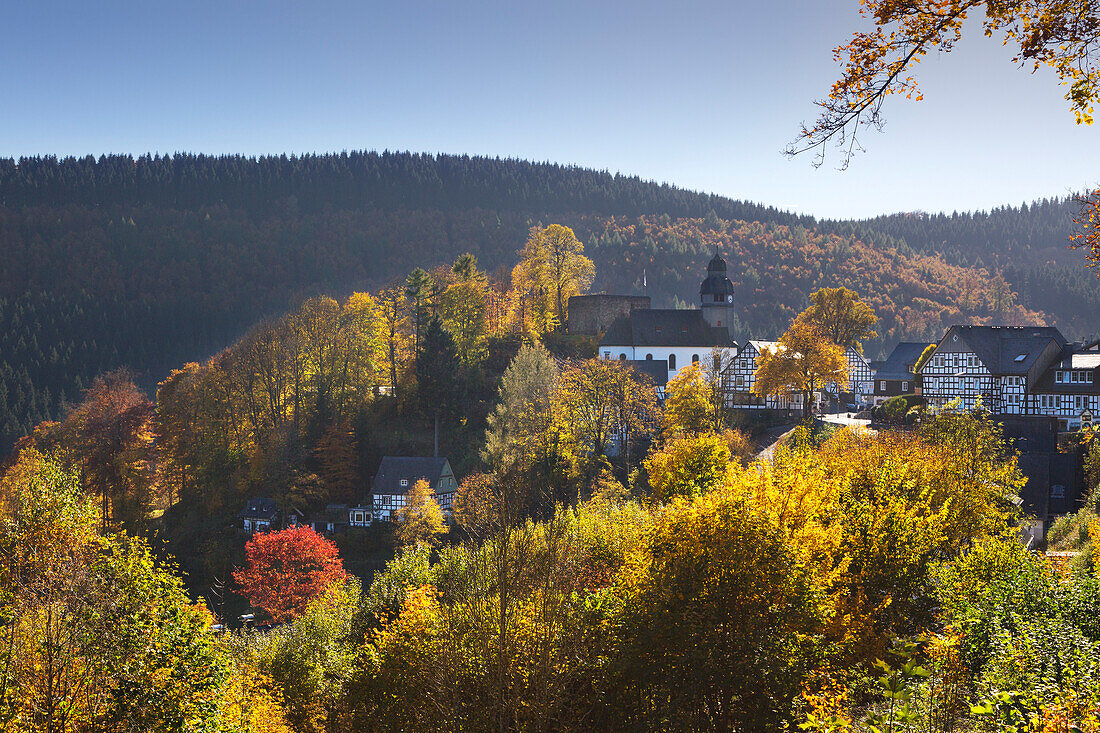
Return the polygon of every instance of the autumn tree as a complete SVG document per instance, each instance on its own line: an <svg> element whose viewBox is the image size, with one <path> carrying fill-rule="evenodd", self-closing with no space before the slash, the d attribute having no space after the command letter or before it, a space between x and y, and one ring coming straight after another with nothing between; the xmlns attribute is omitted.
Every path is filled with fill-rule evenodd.
<svg viewBox="0 0 1100 733"><path fill-rule="evenodd" d="M730 448L722 436L712 433L705 433L672 438L659 448L650 453L644 462L649 483L652 489L653 497L661 501L670 501L677 497L690 498L702 494L719 485L725 475L731 460Z"/></svg>
<svg viewBox="0 0 1100 733"><path fill-rule="evenodd" d="M0 713L4 729L66 733L98 729L165 731L184 730L191 721L214 719L217 691L227 672L210 631L212 618L206 608L189 600L178 577L156 560L145 542L120 534L99 535L95 505L83 493L76 473L57 460L25 448L0 480Z"/></svg>
<svg viewBox="0 0 1100 733"><path fill-rule="evenodd" d="M140 528L157 497L156 452L154 444L154 405L134 383L132 376L123 369L100 376L85 393L83 401L71 409L61 423L41 426L32 441L45 451L56 451L71 465L78 468L87 493L100 499L101 517L104 526L116 524L132 529Z"/></svg>
<svg viewBox="0 0 1100 733"><path fill-rule="evenodd" d="M391 285L379 292L378 301L381 314L382 334L388 369L390 394L396 395L399 381L400 371L411 355L416 353L412 341L408 335L408 322L407 303L404 289L397 285Z"/></svg>
<svg viewBox="0 0 1100 733"><path fill-rule="evenodd" d="M522 504L525 510L550 509L555 502L566 500L568 481L552 427L553 423L553 402L560 376L559 368L547 350L540 343L521 347L502 377L499 392L500 401L489 416L483 458L497 477L516 492L514 499Z"/></svg>
<svg viewBox="0 0 1100 733"><path fill-rule="evenodd" d="M513 288L523 300L522 306L526 312L525 322L530 322L537 333L544 333L567 322L567 309L569 297L583 293L592 282L595 271L593 262L583 255L584 249L572 229L557 224L544 227L532 227L526 244L520 252L521 262L513 271Z"/></svg>
<svg viewBox="0 0 1100 733"><path fill-rule="evenodd" d="M858 294L844 287L819 289L810 295L810 306L799 316L813 326L822 337L844 349L853 348L862 354L862 341L876 337L876 333L871 328L879 321L872 308L858 297Z"/></svg>
<svg viewBox="0 0 1100 733"><path fill-rule="evenodd" d="M929 52L950 52L961 38L969 16L983 14L982 29L986 37L998 37L1015 51L1013 62L1037 71L1041 66L1051 67L1066 90L1065 96L1079 124L1092 124L1094 105L1100 92L1100 69L1097 50L1100 39L1100 6L1092 0L902 0L866 0L859 11L874 22L873 30L853 33L852 39L834 50L834 57L845 66L826 99L817 102L821 113L812 127L803 126L798 141L787 148L790 155L809 150L818 150L817 164L823 161L828 143L833 140L841 151L842 165L846 165L857 148L857 132L866 127L882 128L882 107L890 96L901 96L919 101L923 97L912 70Z"/></svg>
<svg viewBox="0 0 1100 733"><path fill-rule="evenodd" d="M456 260L451 271L453 280L440 295L440 317L444 326L454 340L456 348L463 365L467 369L481 361L485 354L485 342L487 331L487 302L488 282L486 274L478 269L476 258L467 252Z"/></svg>
<svg viewBox="0 0 1100 733"><path fill-rule="evenodd" d="M843 349L823 337L812 325L801 319L797 318L773 349L762 352L757 368L753 388L754 393L764 395L782 395L801 393L806 419L812 414L812 397L815 391L830 381L842 387L848 384L847 363Z"/></svg>
<svg viewBox="0 0 1100 733"><path fill-rule="evenodd" d="M425 479L420 479L410 489L406 495L406 504L395 511L396 533L399 544L406 546L423 543L431 545L439 544L438 536L446 532L442 511L431 486Z"/></svg>
<svg viewBox="0 0 1100 733"><path fill-rule="evenodd" d="M714 396L714 387L707 377L699 362L693 362L679 371L667 384L663 416L663 427L668 434L687 433L702 433L715 430L720 426Z"/></svg>
<svg viewBox="0 0 1100 733"><path fill-rule="evenodd" d="M801 671L810 650L805 637L818 625L819 614L808 569L800 560L798 548L775 522L757 513L746 499L732 492L713 491L689 502L680 501L659 518L639 560L628 569L621 581L625 597L621 621L621 651L615 658L616 690L625 719L621 729L778 731L801 684Z"/></svg>
<svg viewBox="0 0 1100 733"><path fill-rule="evenodd" d="M329 498L336 500L347 500L352 498L360 488L361 482L358 467L357 447L352 432L346 424L332 423L314 449L320 465L320 472Z"/></svg>
<svg viewBox="0 0 1100 733"><path fill-rule="evenodd" d="M563 454L585 486L591 485L606 461L613 444L622 448L624 457L629 466L631 443L638 437L650 433L659 422L659 412L654 389L651 384L641 382L632 368L618 360L591 359L574 364L563 370L553 404L553 430L558 439Z"/></svg>
<svg viewBox="0 0 1100 733"><path fill-rule="evenodd" d="M277 622L286 621L300 616L310 601L322 593L334 582L342 581L346 576L336 545L307 527L297 526L280 531L255 534L245 546L247 562L245 567L232 573L242 595L248 598L253 607L261 609Z"/></svg>

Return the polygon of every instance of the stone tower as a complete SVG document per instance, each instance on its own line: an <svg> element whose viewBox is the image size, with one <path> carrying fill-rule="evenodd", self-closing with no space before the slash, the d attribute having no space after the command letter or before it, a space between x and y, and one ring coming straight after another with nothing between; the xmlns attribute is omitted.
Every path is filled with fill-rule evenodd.
<svg viewBox="0 0 1100 733"><path fill-rule="evenodd" d="M706 322L712 326L725 328L729 331L733 314L733 298L734 290L731 282L727 276L727 264L717 253L708 265L707 274L700 287L700 302L702 313Z"/></svg>

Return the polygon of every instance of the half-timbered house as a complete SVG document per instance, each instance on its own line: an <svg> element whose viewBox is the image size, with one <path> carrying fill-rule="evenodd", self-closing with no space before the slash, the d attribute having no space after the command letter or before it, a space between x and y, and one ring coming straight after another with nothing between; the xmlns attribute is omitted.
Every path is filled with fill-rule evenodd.
<svg viewBox="0 0 1100 733"><path fill-rule="evenodd" d="M374 516L380 519L392 520L395 512L406 504L408 491L420 480L426 480L433 489L436 500L445 513L450 513L457 484L448 459L439 457L406 457L386 456L382 460L374 479L372 491L372 505Z"/></svg>
<svg viewBox="0 0 1100 733"><path fill-rule="evenodd" d="M725 371L725 403L728 408L743 410L802 410L802 398L800 394L769 396L760 395L753 392L756 371L762 354L766 351L773 351L783 347L776 341L748 340L731 360Z"/></svg>
<svg viewBox="0 0 1100 733"><path fill-rule="evenodd" d="M917 379L915 367L920 357L929 345L923 342L900 342L873 375L873 401L876 406L892 397L910 394L921 394L922 389Z"/></svg>

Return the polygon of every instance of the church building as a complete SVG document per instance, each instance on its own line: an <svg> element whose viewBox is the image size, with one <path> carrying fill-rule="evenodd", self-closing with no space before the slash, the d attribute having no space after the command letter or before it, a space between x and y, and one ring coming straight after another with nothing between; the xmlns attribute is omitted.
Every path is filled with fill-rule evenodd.
<svg viewBox="0 0 1100 733"><path fill-rule="evenodd" d="M708 265L706 278L700 283L700 309L665 309L633 308L613 322L601 339L599 346L599 358L629 361L666 361L669 380L690 363L702 361L707 368L714 368L721 355L737 348L730 329L733 318L734 289L728 277L726 263L717 253Z"/></svg>

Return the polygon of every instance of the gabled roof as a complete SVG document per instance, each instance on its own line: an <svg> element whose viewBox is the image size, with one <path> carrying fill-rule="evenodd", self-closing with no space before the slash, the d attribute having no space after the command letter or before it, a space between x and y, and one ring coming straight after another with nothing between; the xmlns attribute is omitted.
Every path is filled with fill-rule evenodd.
<svg viewBox="0 0 1100 733"><path fill-rule="evenodd" d="M652 382L654 386L663 388L667 385L669 368L667 360L628 360L626 363L639 372L644 375Z"/></svg>
<svg viewBox="0 0 1100 733"><path fill-rule="evenodd" d="M750 339L740 349L737 354L739 357L750 345L759 355L767 351L772 351L781 348L778 341L769 341Z"/></svg>
<svg viewBox="0 0 1100 733"><path fill-rule="evenodd" d="M261 519L273 520L279 512L279 506L273 499L262 497L255 497L248 500L245 507L237 514L238 518Z"/></svg>
<svg viewBox="0 0 1100 733"><path fill-rule="evenodd" d="M441 457L410 457L386 456L382 460L373 482L373 494L406 494L419 479L426 479L432 488L437 488L441 477L446 470L450 470L448 459ZM400 486L401 479L408 480L408 485Z"/></svg>
<svg viewBox="0 0 1100 733"><path fill-rule="evenodd" d="M346 524L349 522L349 504L330 504L326 505L325 509L319 512L314 516L313 521L321 523Z"/></svg>
<svg viewBox="0 0 1100 733"><path fill-rule="evenodd" d="M1090 395L1100 394L1100 374L1095 375L1092 383L1084 383L1068 381L1060 382L1056 381L1056 372L1067 370L1096 370L1100 365L1100 351L1090 348L1082 349L1079 344L1070 344L1065 347L1059 359L1044 371L1032 387L1032 392L1039 393Z"/></svg>
<svg viewBox="0 0 1100 733"><path fill-rule="evenodd" d="M615 321L601 340L600 346L628 346L641 347L650 346L695 347L705 348L716 347L735 347L736 343L731 338L727 328L712 326L706 322L700 310L655 309L639 309Z"/></svg>
<svg viewBox="0 0 1100 733"><path fill-rule="evenodd" d="M1053 341L1060 348L1064 348L1067 342L1058 329L1053 327L959 326L951 327L941 343L945 343L955 334L962 338L993 375L1026 375L1037 362L1045 348Z"/></svg>
<svg viewBox="0 0 1100 733"><path fill-rule="evenodd" d="M929 345L924 342L901 342L895 348L875 374L875 379L892 380L914 380L913 367L923 352Z"/></svg>

